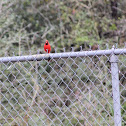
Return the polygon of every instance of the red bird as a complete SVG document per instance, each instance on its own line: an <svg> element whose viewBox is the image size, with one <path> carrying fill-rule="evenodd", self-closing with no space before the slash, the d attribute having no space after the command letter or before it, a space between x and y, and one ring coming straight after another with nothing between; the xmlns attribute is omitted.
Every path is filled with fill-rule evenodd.
<svg viewBox="0 0 126 126"><path fill-rule="evenodd" d="M47 39L44 46L44 50L48 53L50 53L51 49L51 47Z"/></svg>

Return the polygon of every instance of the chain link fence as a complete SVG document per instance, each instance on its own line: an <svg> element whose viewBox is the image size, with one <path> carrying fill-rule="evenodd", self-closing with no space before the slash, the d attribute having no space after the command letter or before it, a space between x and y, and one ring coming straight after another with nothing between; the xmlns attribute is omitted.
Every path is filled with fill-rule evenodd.
<svg viewBox="0 0 126 126"><path fill-rule="evenodd" d="M107 50L86 51L74 52L66 52L60 53L42 54L22 56L4 57L0 58L0 126L6 126L10 125L15 126L19 125L22 126L28 125L31 126L57 126L61 125L72 126L88 126L90 125L95 126L99 125L108 126L108 125L113 126L122 126L126 125L126 49L113 49Z"/></svg>

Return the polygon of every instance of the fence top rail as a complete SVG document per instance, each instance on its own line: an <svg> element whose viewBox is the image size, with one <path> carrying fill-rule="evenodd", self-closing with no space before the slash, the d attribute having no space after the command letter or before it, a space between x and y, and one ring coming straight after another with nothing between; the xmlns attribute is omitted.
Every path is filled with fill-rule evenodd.
<svg viewBox="0 0 126 126"><path fill-rule="evenodd" d="M86 51L70 52L57 53L43 54L29 55L21 56L5 57L1 57L0 59L0 63L15 62L31 61L34 61L47 60L51 58L52 59L64 58L73 57L81 57L94 56L109 55L113 54L117 55L126 54L126 48L124 49L113 49L113 48L109 50L100 50L90 51Z"/></svg>

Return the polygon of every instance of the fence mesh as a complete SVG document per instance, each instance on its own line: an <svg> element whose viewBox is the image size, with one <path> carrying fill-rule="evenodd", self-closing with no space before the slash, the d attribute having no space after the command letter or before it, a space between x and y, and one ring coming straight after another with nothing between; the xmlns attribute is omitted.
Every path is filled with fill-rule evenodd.
<svg viewBox="0 0 126 126"><path fill-rule="evenodd" d="M36 61L38 60L30 61L27 60L23 62L9 62L0 64L0 123L2 126L11 125L31 125L43 126L47 125L54 126L62 125L71 126L78 126L101 125L114 125L114 115L113 102L112 83L111 70L110 55L104 54L100 56L94 55L95 56L77 57L72 58L69 56L66 58L51 59L50 61L46 60ZM119 79L120 94L121 112L121 117L122 126L126 124L126 54L118 55Z"/></svg>

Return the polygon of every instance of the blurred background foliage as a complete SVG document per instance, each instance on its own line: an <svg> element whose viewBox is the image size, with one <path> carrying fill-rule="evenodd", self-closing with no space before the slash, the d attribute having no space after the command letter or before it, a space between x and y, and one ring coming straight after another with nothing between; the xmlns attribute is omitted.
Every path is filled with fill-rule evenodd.
<svg viewBox="0 0 126 126"><path fill-rule="evenodd" d="M106 125L101 116L107 118L107 122L112 126L114 122L112 121L113 111L112 90L111 83L110 66L109 57L100 56L99 58L94 56L95 57L79 58L72 59L72 58L52 60L50 64L46 61L34 62L13 63L2 64L0 73L1 89L1 97L0 97L3 106L0 106L3 118L0 118L0 123L6 125L10 124L13 125L26 125L27 122L30 125L36 124L37 125L53 125L53 123L57 124L72 125L89 125L89 123L93 125L101 124ZM23 55L31 53L36 54L37 52L44 53L43 47L46 39L48 39L52 47L52 53L57 49L57 52L62 52L64 47L66 51L70 51L73 46L75 51L79 51L81 45L83 50L89 50L90 45L93 50L97 50L99 44L101 49L105 49L107 44L110 49L114 44L118 44L118 47L124 48L126 37L126 0L0 0L0 56L9 55ZM126 62L124 56L119 56L119 67L120 71L119 75L121 86L120 85L123 124L125 125L126 119L126 103L125 99L126 95L126 81L125 66ZM12 114L8 116L8 111ZM89 116L97 117L97 119L93 118ZM92 105L96 107L95 111ZM82 117L88 118L88 122L85 118ZM18 110L19 115L16 114ZM31 105L31 108L28 106Z"/></svg>
<svg viewBox="0 0 126 126"><path fill-rule="evenodd" d="M36 50L39 49L43 52L43 46L46 39L48 39L51 44L53 50L52 51L53 53L55 48L60 48L59 51L66 47L68 51L73 45L77 51L82 44L84 50L85 49L91 45L93 49L97 49L97 44L101 45L101 49L107 43L110 47L115 43L119 45L119 47L124 47L124 43L126 40L126 24L125 26L126 21L125 19L126 15L126 11L125 7L126 3L125 0L64 0L36 0L38 1L30 0L1 0L0 11L0 49L1 47L0 54L2 55L6 52L9 54L14 51L16 53L20 55L20 53L29 50L36 54Z"/></svg>

